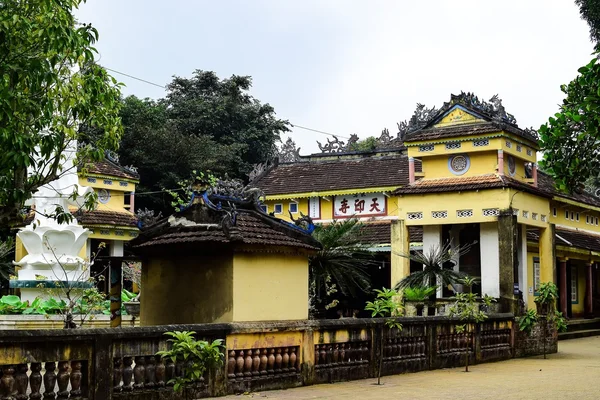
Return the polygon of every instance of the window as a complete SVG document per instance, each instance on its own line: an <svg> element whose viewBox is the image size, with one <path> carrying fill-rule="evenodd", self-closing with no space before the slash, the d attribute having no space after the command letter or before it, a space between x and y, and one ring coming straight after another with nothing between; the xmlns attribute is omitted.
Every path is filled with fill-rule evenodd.
<svg viewBox="0 0 600 400"><path fill-rule="evenodd" d="M574 304L578 304L578 282L577 267L575 266L571 266L571 303Z"/></svg>
<svg viewBox="0 0 600 400"><path fill-rule="evenodd" d="M570 218L573 222L574 218L574 212L571 212L570 214Z"/></svg>
<svg viewBox="0 0 600 400"><path fill-rule="evenodd" d="M569 211L565 210L565 219L567 219L568 221L569 217Z"/></svg>
<svg viewBox="0 0 600 400"><path fill-rule="evenodd" d="M599 223L598 217L595 217L595 225L598 226L598 221Z"/></svg>
<svg viewBox="0 0 600 400"><path fill-rule="evenodd" d="M557 209L555 208L553 208L553 217L556 217L557 215Z"/></svg>
<svg viewBox="0 0 600 400"><path fill-rule="evenodd" d="M292 213L298 213L298 203L294 202L290 202L289 207L289 211Z"/></svg>
<svg viewBox="0 0 600 400"><path fill-rule="evenodd" d="M589 224L589 216L586 215L586 224Z"/></svg>
<svg viewBox="0 0 600 400"><path fill-rule="evenodd" d="M268 206L265 204L261 204L260 207L263 212L267 214L268 214Z"/></svg>
<svg viewBox="0 0 600 400"><path fill-rule="evenodd" d="M539 257L533 257L533 261L534 279L534 291L537 295L537 291L540 285L541 279L540 261Z"/></svg>
<svg viewBox="0 0 600 400"><path fill-rule="evenodd" d="M275 204L274 207L274 213L277 214L282 214L283 210L283 208L282 204Z"/></svg>
<svg viewBox="0 0 600 400"><path fill-rule="evenodd" d="M580 218L580 214L578 213L576 213L576 221L579 222Z"/></svg>
<svg viewBox="0 0 600 400"><path fill-rule="evenodd" d="M103 204L105 204L109 202L110 198L110 193L108 190L104 189L100 189L98 192L98 201Z"/></svg>

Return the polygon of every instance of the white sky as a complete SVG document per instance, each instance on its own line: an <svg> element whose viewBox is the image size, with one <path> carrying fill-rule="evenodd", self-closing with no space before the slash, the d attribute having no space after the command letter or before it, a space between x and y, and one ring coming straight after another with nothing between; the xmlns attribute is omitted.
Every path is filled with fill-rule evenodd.
<svg viewBox="0 0 600 400"><path fill-rule="evenodd" d="M273 105L279 117L299 125L345 136L355 133L361 137L378 136L385 126L395 135L397 122L410 118L417 102L439 107L454 93L470 90L485 100L498 93L507 111L515 115L520 126L537 128L555 112L563 97L559 86L575 78L578 68L590 61L593 47L588 38L588 29L572 0L507 0L501 1L449 0L362 0L197 0L89 0L77 13L80 22L90 22L99 30L100 39L97 45L104 66L164 85L176 75L189 77L195 69L213 70L223 79L233 74L253 76L252 94L263 102ZM115 74L125 85L124 94L155 98L165 96L162 89ZM326 141L327 136L296 128L291 134L303 154L318 151L316 140Z"/></svg>

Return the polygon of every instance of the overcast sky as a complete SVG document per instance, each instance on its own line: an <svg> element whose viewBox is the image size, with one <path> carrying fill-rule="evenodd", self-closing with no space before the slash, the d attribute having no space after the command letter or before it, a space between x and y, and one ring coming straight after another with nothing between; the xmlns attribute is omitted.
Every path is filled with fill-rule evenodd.
<svg viewBox="0 0 600 400"><path fill-rule="evenodd" d="M563 97L559 86L575 78L578 68L590 60L593 47L588 38L588 29L572 0L511 0L495 1L469 0L385 0L356 1L346 0L197 0L89 0L76 14L81 22L91 22L100 32L99 48L101 65L163 85L170 82L173 75L190 76L195 69L215 71L222 79L234 74L253 76L252 94L263 102L273 105L279 117L298 125L345 136L355 133L361 137L378 136L384 127L396 134L396 122L410 118L417 102L439 107L454 93L470 90L485 100L498 93L507 111L514 114L521 127L538 127L552 115ZM164 97L164 89L114 74L126 87L123 94L154 98ZM290 134L304 153L319 151L315 140L325 141L327 136L296 128Z"/></svg>

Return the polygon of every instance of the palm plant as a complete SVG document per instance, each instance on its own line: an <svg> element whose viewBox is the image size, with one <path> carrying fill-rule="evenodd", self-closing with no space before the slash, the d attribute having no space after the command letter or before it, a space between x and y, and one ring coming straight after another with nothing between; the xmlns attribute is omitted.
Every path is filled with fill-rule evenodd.
<svg viewBox="0 0 600 400"><path fill-rule="evenodd" d="M328 225L317 225L312 236L322 244L322 250L310 258L311 296L317 302L323 304L326 298L336 292L349 297L355 297L361 292L366 292L370 290L371 282L368 270L369 266L375 265L374 254L369 250L374 244L364 243L364 225L355 218L351 218L346 220L336 221ZM330 306L338 303L334 301Z"/></svg>
<svg viewBox="0 0 600 400"><path fill-rule="evenodd" d="M399 254L423 266L423 269L412 273L400 281L395 287L396 290L412 287L416 287L427 286L431 287L439 285L443 287L450 285L460 284L466 273L443 267L447 263L457 264L460 257L468 253L473 244L469 244L462 246L456 246L452 245L452 241L448 241L445 245L432 246L428 252L417 252L410 254Z"/></svg>

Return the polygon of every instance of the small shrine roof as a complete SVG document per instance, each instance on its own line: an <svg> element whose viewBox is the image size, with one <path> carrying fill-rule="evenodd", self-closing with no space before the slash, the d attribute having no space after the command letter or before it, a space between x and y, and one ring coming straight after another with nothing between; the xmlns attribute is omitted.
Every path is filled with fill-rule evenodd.
<svg viewBox="0 0 600 400"><path fill-rule="evenodd" d="M419 180L407 186L397 189L393 194L418 194L481 190L485 189L508 188L512 188L524 191L545 197L552 197L550 194L530 184L503 175L493 174L480 175L467 177L456 177Z"/></svg>
<svg viewBox="0 0 600 400"><path fill-rule="evenodd" d="M554 179L549 175L541 171L538 171L538 187L542 190L554 197L559 197L578 202L596 207L600 207L600 199L591 194L587 192L583 191L579 193L574 192L572 193L565 193L558 190L555 185Z"/></svg>
<svg viewBox="0 0 600 400"><path fill-rule="evenodd" d="M427 141L442 140L455 137L464 136L472 136L498 132L503 131L511 133L523 137L532 142L537 143L537 139L517 127L504 123L491 121L485 122L464 124L439 127L433 127L420 130L407 135L404 141L407 143L419 141Z"/></svg>
<svg viewBox="0 0 600 400"><path fill-rule="evenodd" d="M86 165L88 173L98 175L115 177L139 181L139 175L135 169L131 167L125 167L119 164L117 156L111 155L107 155L105 159L91 163Z"/></svg>
<svg viewBox="0 0 600 400"><path fill-rule="evenodd" d="M334 160L329 160L278 164L253 183L263 191L266 196L274 195L303 193L307 196L311 193L340 190L391 187L398 187L408 184L409 178L409 166L407 156L402 155L396 156L375 156L352 158L341 158ZM420 162L415 162L415 170L420 171L421 166Z"/></svg>
<svg viewBox="0 0 600 400"><path fill-rule="evenodd" d="M195 246L206 245L214 249L222 245L237 245L272 246L290 248L298 248L311 251L315 251L321 248L320 243L298 224L303 223L309 228L313 226L310 220L300 221L296 224L287 222L268 215L261 211L255 201L242 200L227 196L215 196L202 194L200 200L182 211L162 220L142 231L139 237L132 243L137 250L145 250L165 246L191 244Z"/></svg>
<svg viewBox="0 0 600 400"><path fill-rule="evenodd" d="M80 224L84 226L95 225L109 225L133 227L137 227L137 217L131 212L124 210L119 212L107 210L94 210L92 211L84 211L74 214L75 217Z"/></svg>

